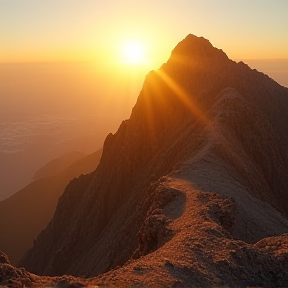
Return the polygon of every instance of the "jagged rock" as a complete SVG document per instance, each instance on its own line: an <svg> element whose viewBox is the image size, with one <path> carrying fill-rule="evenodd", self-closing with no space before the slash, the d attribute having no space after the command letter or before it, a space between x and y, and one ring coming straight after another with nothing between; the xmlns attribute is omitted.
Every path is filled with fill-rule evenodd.
<svg viewBox="0 0 288 288"><path fill-rule="evenodd" d="M11 265L7 256L0 250L0 260L1 258L0 267L0 287L2 288L7 287L11 288L28 287L51 287L56 288L65 287L69 288L90 287L89 283L87 280L70 276L65 275L60 277L46 277L44 276L40 277L31 273L30 273L23 268L17 268Z"/></svg>
<svg viewBox="0 0 288 288"><path fill-rule="evenodd" d="M138 237L139 249L140 255L145 255L157 249L163 245L168 239L166 238L171 238L172 231L167 228L169 220L165 215L154 214L149 216L145 221L142 226L139 232Z"/></svg>
<svg viewBox="0 0 288 288"><path fill-rule="evenodd" d="M1 251L0 252L0 263L5 264L10 264L10 263L9 259L7 255Z"/></svg>

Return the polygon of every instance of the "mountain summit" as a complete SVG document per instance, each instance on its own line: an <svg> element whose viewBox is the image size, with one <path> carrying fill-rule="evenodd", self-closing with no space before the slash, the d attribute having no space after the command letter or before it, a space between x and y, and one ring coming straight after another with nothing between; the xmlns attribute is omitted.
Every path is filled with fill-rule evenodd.
<svg viewBox="0 0 288 288"><path fill-rule="evenodd" d="M129 120L123 121L116 133L107 136L99 166L93 174L75 179L69 184L59 200L55 215L45 230L41 232L33 246L20 263L31 272L45 275L71 274L78 276L95 276L107 272L95 280L98 284L110 282L122 287L128 282L163 287L210 287L214 285L233 285L245 282L252 285L283 285L288 282L287 261L288 219L288 161L287 157L288 137L288 89L281 86L264 74L250 68L242 62L237 63L229 59L223 51L213 47L208 40L189 35L174 48L169 60L159 69L148 74Z"/></svg>
<svg viewBox="0 0 288 288"><path fill-rule="evenodd" d="M202 61L206 59L218 59L227 60L228 58L226 54L223 51L212 46L210 42L206 39L202 37L198 37L191 34L190 34L183 40L173 49L172 54L170 60L175 60L176 57L186 59L184 60L192 61L198 58Z"/></svg>

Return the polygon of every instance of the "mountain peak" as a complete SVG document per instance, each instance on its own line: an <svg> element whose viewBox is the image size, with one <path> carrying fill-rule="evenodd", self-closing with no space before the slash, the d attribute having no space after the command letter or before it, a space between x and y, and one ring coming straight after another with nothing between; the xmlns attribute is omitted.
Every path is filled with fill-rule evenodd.
<svg viewBox="0 0 288 288"><path fill-rule="evenodd" d="M198 37L192 34L188 34L186 38L179 42L177 46L173 49L170 60L171 59L176 57L196 59L195 58L220 58L224 58L228 59L227 55L220 49L215 48L210 42L210 41L206 39L203 37Z"/></svg>
<svg viewBox="0 0 288 288"><path fill-rule="evenodd" d="M114 135L110 134L106 139L101 160L97 170L88 176L78 178L69 184L60 199L53 218L19 264L34 272L49 275L68 274L94 276L107 272L95 281L119 277L118 287L130 285L120 280L138 281L137 274L141 276L142 286L154 285L172 287L212 287L215 282L233 287L244 278L251 283L260 278L259 286L268 286L272 283L279 287L287 283L287 254L281 254L285 246L278 246L279 258L252 244L269 236L277 236L287 232L288 199L287 195L288 179L287 138L288 124L288 89L282 87L264 75L230 60L223 51L215 48L205 38L189 35L173 49L170 60L158 70L150 73L146 79L130 118L122 124ZM279 238L265 240L260 246L267 247L266 243L278 243ZM259 277L259 268L262 263L263 279ZM283 243L288 238L284 234Z"/></svg>

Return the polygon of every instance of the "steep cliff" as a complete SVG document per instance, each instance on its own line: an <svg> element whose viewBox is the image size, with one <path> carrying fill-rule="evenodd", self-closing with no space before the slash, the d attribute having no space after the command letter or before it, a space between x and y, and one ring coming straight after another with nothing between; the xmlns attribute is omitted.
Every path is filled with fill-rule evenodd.
<svg viewBox="0 0 288 288"><path fill-rule="evenodd" d="M177 45L168 61L159 70L149 72L129 120L123 121L115 135L109 134L106 139L100 164L93 174L73 180L60 198L53 219L36 240L33 247L20 263L30 271L41 274L58 275L65 273L83 276L94 276L126 263L115 275L125 275L125 267L156 281L159 273L169 273L161 281L172 283L177 277L186 285L186 279L197 279L201 285L212 283L215 276L222 283L231 283L243 278L253 280L256 272L249 265L257 265L251 259L253 252L262 254L252 244L266 237L278 235L288 231L288 164L286 147L288 143L288 89L281 86L267 76L250 68L243 63L237 63L229 59L224 52L213 47L208 40L190 35ZM245 276L239 276L237 270L246 261L247 267ZM222 250L227 251L223 255L223 269L217 270ZM250 251L241 261L237 258L242 252L242 248ZM229 256L234 244L236 251L232 263ZM280 262L276 269L280 274L284 267ZM269 260L266 270L278 259ZM219 270L225 274L225 281L220 279ZM231 275L227 276L229 268L234 269ZM198 251L202 256L196 262ZM144 269L144 262L150 267ZM258 282L269 281L261 278Z"/></svg>

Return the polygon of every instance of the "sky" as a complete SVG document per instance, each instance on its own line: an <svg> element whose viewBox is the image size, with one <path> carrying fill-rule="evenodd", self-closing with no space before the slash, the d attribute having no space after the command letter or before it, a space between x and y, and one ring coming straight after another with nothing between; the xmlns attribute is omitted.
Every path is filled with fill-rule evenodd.
<svg viewBox="0 0 288 288"><path fill-rule="evenodd" d="M137 39L144 43L148 60L152 67L166 61L175 45L189 34L206 37L215 46L222 49L232 59L288 59L288 0L176 0L107 0L103 1L93 0L0 0L0 62L92 61L107 63L117 62L120 57L120 46L128 39Z"/></svg>

